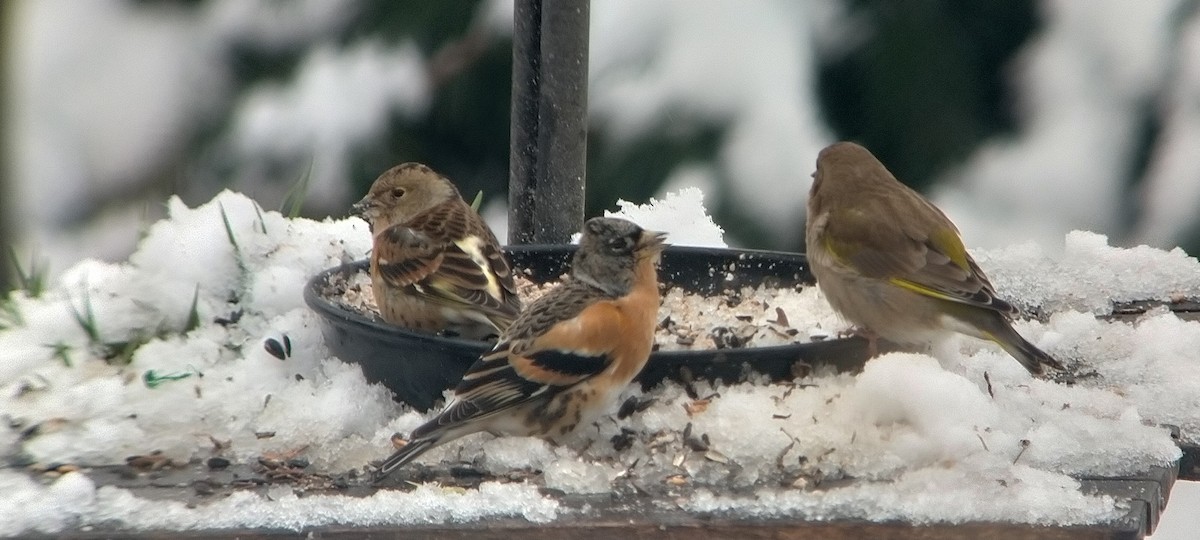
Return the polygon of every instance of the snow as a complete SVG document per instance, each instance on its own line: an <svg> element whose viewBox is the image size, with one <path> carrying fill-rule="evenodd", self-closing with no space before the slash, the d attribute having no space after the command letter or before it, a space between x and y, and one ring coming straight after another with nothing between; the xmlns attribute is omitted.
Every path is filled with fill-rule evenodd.
<svg viewBox="0 0 1200 540"><path fill-rule="evenodd" d="M687 510L695 512L733 512L758 517L790 518L799 517L816 521L837 519L902 520L916 524L977 522L982 521L1017 521L1059 526L1093 523L1114 517L1114 499L1106 496L1095 497L1080 494L1078 483L1067 478L1027 467L1015 466L1005 470L980 471L930 468L908 472L885 484L869 483L836 490L805 491L795 490L770 490L758 493L752 498L714 494L706 489L684 505Z"/></svg>
<svg viewBox="0 0 1200 540"><path fill-rule="evenodd" d="M1086 231L1073 231L1068 233L1062 243L1049 248L1031 242L992 250L974 250L973 254L986 271L994 286L1027 307L1038 307L1049 312L1069 309L1100 314L1111 313L1113 303L1140 300L1170 301L1176 298L1200 298L1200 280L1197 275L1197 260L1178 248L1166 251L1143 245L1126 249L1113 249L1106 236Z"/></svg>
<svg viewBox="0 0 1200 540"><path fill-rule="evenodd" d="M1181 427L1184 441L1194 445L1200 444L1200 381L1194 376L1198 360L1196 352L1200 346L1200 322L1181 320L1173 315L1161 312L1149 313L1133 325L1098 321L1079 313L1068 312L1055 315L1050 324L1058 335L1057 351L1065 348L1077 359L1087 359L1096 372L1097 384L1121 393L1125 399L1136 405L1139 413L1151 421Z"/></svg>
<svg viewBox="0 0 1200 540"><path fill-rule="evenodd" d="M718 247L726 247L723 237L724 230L714 222L704 209L704 193L696 187L687 187L668 194L661 200L652 197L645 205L618 199L619 212L605 211L605 217L617 217L630 220L649 230L672 231L671 237L668 241L674 245Z"/></svg>
<svg viewBox="0 0 1200 540"><path fill-rule="evenodd" d="M0 491L6 494L6 504L0 505L0 536L10 537L30 532L51 533L61 532L80 518L85 509L94 504L96 495L96 485L81 473L68 473L46 487L23 474L7 470L0 470Z"/></svg>
<svg viewBox="0 0 1200 540"><path fill-rule="evenodd" d="M48 486L41 486L18 473L0 471L0 486L15 495L14 504L0 507L0 537L35 532L53 534L81 527L116 527L135 530L184 530L226 528L262 528L296 530L328 525L387 526L413 524L467 522L489 517L518 516L535 523L552 521L559 513L559 504L539 494L533 485L484 482L475 490L444 489L433 484L422 485L410 492L380 491L368 497L317 494L299 497L284 486L271 497L240 491L210 503L193 507L181 502L142 498L128 491L111 487L97 487L81 473L68 473Z"/></svg>
<svg viewBox="0 0 1200 540"><path fill-rule="evenodd" d="M99 526L136 530L247 527L302 529L331 524L388 525L517 516L537 523L560 518L564 512L553 493L600 494L627 480L695 488L681 503L689 511L827 519L905 520L920 523L990 520L1051 524L1092 523L1119 517L1124 508L1113 498L1082 494L1075 476L1131 474L1178 459L1179 451L1163 423L1178 425L1192 442L1200 432L1200 388L1195 381L1200 323L1184 321L1163 308L1149 312L1133 323L1104 321L1105 299L1165 298L1194 292L1200 281L1200 263L1179 251L1110 247L1101 235L1076 231L1066 237L1060 254L1029 244L975 253L1000 290L1024 304L1047 306L1048 322L1021 321L1017 329L1071 367L1095 373L1072 386L1031 378L1015 361L991 345L964 337L925 354L891 353L870 360L859 375L818 372L792 383L775 384L755 378L730 385L697 382L691 390L672 383L648 391L649 407L623 420L604 419L557 446L539 439L474 435L436 449L420 458L426 464L465 462L503 478L510 471L536 471L527 479L485 483L477 489L445 489L426 483L407 493L385 490L365 498L318 494L299 497L284 485L192 505L148 499L114 486L96 486L86 468L160 451L175 464L211 457L217 440L228 446L219 455L248 463L267 453L300 450L315 471L334 475L385 456L393 432L407 433L428 417L394 403L385 389L367 383L357 367L329 357L315 316L302 305L301 292L308 275L366 254L370 238L363 221L288 219L237 193L227 192L194 209L172 200L168 218L152 225L128 263L83 262L67 271L41 299L12 296L24 323L0 332L0 454L12 463L79 464L83 471L38 477L13 469L0 470L0 534L49 533ZM682 237L695 230L703 194L683 192L641 207L622 203L622 213ZM144 340L124 364L105 360L117 342ZM291 346L284 360L270 354L263 344L286 337ZM94 339L74 319L89 306L98 338ZM820 298L811 287L797 312L817 308ZM200 325L184 332L194 294ZM616 436L629 437L628 450L613 449ZM182 377L150 384L151 375ZM217 323L241 311L237 323Z"/></svg>
<svg viewBox="0 0 1200 540"><path fill-rule="evenodd" d="M318 338L316 317L305 308L299 292L310 275L365 252L369 242L365 224L359 220L323 223L286 219L275 212L264 212L243 196L227 192L194 211L173 200L169 206L171 217L151 227L138 252L124 265L85 261L65 273L57 287L40 300L15 297L26 324L3 332L0 377L6 415L36 423L58 418L68 419L63 426L23 445L37 460L58 462L113 463L135 453L146 453L146 437L153 436L155 448L183 462L196 456L207 436L235 441L233 451L244 459L270 449L333 441L351 434L369 435L375 424L395 413L384 390L366 384L358 370L330 358ZM96 358L110 345L139 339L147 342L130 357L128 366L110 365ZM270 355L262 345L266 338L280 339L290 335L294 354L284 363ZM160 374L193 374L185 379L152 388L140 381L150 371ZM93 342L73 317L90 309L96 323L98 342ZM181 336L194 294L201 326ZM316 440L308 438L302 422L324 422L331 430ZM223 326L211 321L242 310L239 323ZM53 358L51 344L65 346L70 365ZM222 212L228 219L237 243L236 249L226 234ZM276 437L258 442L253 432L276 431ZM315 460L334 458L317 454Z"/></svg>
<svg viewBox="0 0 1200 540"><path fill-rule="evenodd" d="M585 494L604 493L611 491L611 480L617 476L620 472L617 468L601 464L585 462L579 459L565 458L548 463L543 469L545 487L570 493Z"/></svg>

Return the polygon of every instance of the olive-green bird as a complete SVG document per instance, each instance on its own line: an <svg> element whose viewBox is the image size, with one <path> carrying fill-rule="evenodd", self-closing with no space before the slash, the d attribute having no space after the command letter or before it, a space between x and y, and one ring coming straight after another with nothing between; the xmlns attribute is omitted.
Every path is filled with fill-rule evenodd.
<svg viewBox="0 0 1200 540"><path fill-rule="evenodd" d="M839 313L871 334L902 344L928 344L952 331L995 342L1033 374L1044 375L1047 367L1061 371L1062 365L1018 334L1011 325L1019 310L1001 298L965 248L957 228L937 207L895 178L866 148L851 142L838 142L823 149L819 154L807 205L806 242L809 262L822 292Z"/></svg>

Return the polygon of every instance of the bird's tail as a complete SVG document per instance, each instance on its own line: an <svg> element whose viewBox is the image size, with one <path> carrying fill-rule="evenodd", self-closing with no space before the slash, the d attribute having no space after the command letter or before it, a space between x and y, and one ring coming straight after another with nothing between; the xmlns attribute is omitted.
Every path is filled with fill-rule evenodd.
<svg viewBox="0 0 1200 540"><path fill-rule="evenodd" d="M988 329L987 338L995 342L1020 363L1031 373L1037 376L1047 376L1047 368L1063 372L1064 366L1052 357L1025 339L1013 329L1006 319L999 324Z"/></svg>
<svg viewBox="0 0 1200 540"><path fill-rule="evenodd" d="M488 316L488 321L491 326L497 330L499 334L503 334L505 332L515 319L518 313L515 311L498 311Z"/></svg>
<svg viewBox="0 0 1200 540"><path fill-rule="evenodd" d="M402 467L432 448L438 444L438 438L417 438L396 451L379 465L374 476L374 481L379 482L396 470Z"/></svg>

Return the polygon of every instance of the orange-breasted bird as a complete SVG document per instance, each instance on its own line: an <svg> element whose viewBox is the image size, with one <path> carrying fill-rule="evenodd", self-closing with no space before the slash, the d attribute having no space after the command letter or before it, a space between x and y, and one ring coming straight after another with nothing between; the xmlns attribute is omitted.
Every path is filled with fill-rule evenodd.
<svg viewBox="0 0 1200 540"><path fill-rule="evenodd" d="M492 350L480 357L469 369L438 416L412 431L409 443L395 452L378 467L376 479L381 479L433 447L481 430L497 435L538 436L554 441L609 410L619 394L643 368L651 351L660 299L656 266L664 246L662 233L647 231L629 221L613 218L593 218L585 223L579 247L573 258L569 277L525 309Z"/></svg>
<svg viewBox="0 0 1200 540"><path fill-rule="evenodd" d="M478 214L464 201L452 182L420 163L405 163L392 168L376 179L367 195L353 206L355 212L368 222L373 235L370 269L375 300L382 318L389 323L423 331L435 332L450 329L469 338L501 333L515 319L521 308L510 266L494 234Z"/></svg>
<svg viewBox="0 0 1200 540"><path fill-rule="evenodd" d="M866 148L851 142L838 142L820 151L808 201L806 231L807 256L818 285L835 310L869 332L898 343L927 344L952 331L995 342L1033 374L1044 375L1047 368L1062 370L1063 365L1019 335L1011 326L1018 309L998 296L987 277L967 251L956 227L936 206L900 182Z"/></svg>

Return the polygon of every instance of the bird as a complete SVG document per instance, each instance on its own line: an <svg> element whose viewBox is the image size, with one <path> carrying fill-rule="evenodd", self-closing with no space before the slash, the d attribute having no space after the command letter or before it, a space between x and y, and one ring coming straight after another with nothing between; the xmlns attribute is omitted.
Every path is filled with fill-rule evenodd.
<svg viewBox="0 0 1200 540"><path fill-rule="evenodd" d="M599 217L586 221L569 273L562 282L525 308L495 346L472 364L439 414L410 433L410 442L377 466L376 482L434 447L475 432L489 432L495 435L536 436L556 442L580 426L594 421L613 406L617 396L644 367L651 351L660 298L656 265L665 246L663 233L646 230L624 219Z"/></svg>
<svg viewBox="0 0 1200 540"><path fill-rule="evenodd" d="M1018 334L1011 324L1020 311L999 295L965 247L958 229L945 214L927 199L898 181L870 151L857 143L844 141L830 145L819 152L807 203L805 239L808 261L819 288L835 310L867 333L874 350L875 338L882 337L898 344L929 344L954 332L994 342L1034 375L1047 375L1050 369L1063 370L1062 364Z"/></svg>
<svg viewBox="0 0 1200 540"><path fill-rule="evenodd" d="M367 221L373 237L370 265L372 288L380 316L388 323L425 332L449 331L467 337L479 338L499 334L516 318L522 304L514 283L512 268L493 233L477 212L464 201L456 187L445 177L423 164L410 162L395 166L377 177L366 196L352 206L353 212Z"/></svg>

